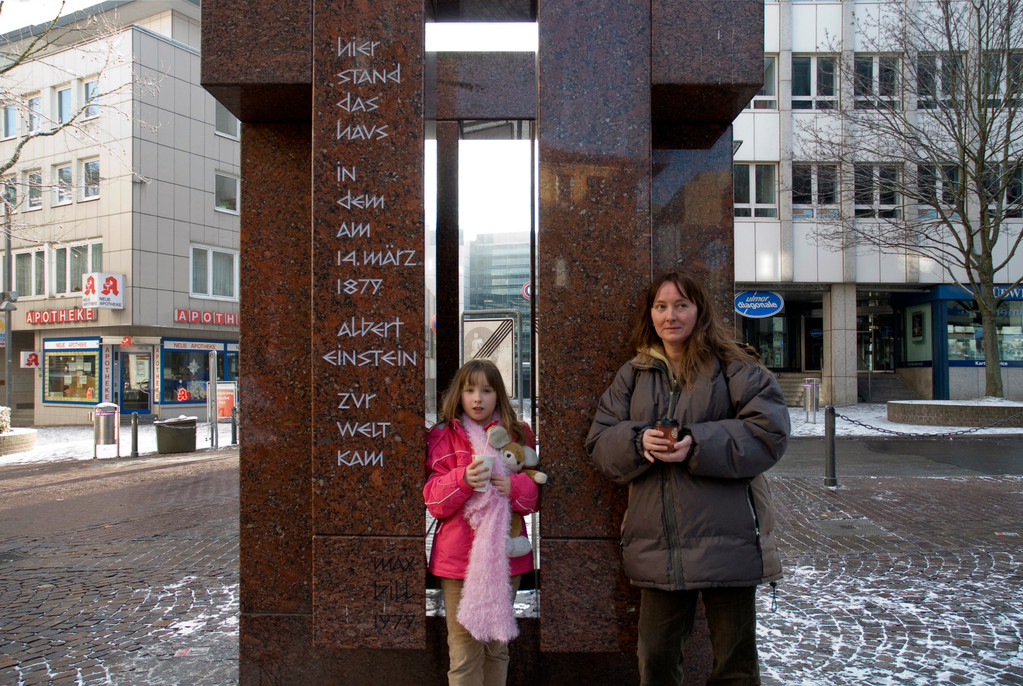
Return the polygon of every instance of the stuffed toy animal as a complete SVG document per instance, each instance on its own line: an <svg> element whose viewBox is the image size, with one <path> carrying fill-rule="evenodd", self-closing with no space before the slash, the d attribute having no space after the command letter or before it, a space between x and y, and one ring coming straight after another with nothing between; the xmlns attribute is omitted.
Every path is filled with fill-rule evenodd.
<svg viewBox="0 0 1023 686"><path fill-rule="evenodd" d="M538 456L534 450L528 446L514 442L505 428L496 424L487 431L487 440L489 444L497 449L506 468L508 474L527 473L536 484L543 484L547 482L547 475L543 472L533 469L538 463ZM527 554L531 551L531 545L528 538L520 535L522 527L522 514L511 512L510 533L506 546L509 557L517 557Z"/></svg>

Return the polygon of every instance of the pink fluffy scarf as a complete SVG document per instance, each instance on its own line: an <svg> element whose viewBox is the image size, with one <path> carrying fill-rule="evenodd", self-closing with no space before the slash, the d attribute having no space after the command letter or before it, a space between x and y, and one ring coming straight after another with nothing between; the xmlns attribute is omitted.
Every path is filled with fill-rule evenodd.
<svg viewBox="0 0 1023 686"><path fill-rule="evenodd" d="M474 535L456 619L477 641L486 642L496 640L508 643L518 635L511 595L510 570L506 547L510 524L510 503L508 498L501 496L492 484L488 484L485 491L473 493L463 507L463 515L474 531ZM496 449L488 444L484 428L465 414L463 424L472 444L474 454L491 454L495 456L493 474L506 475L507 471Z"/></svg>

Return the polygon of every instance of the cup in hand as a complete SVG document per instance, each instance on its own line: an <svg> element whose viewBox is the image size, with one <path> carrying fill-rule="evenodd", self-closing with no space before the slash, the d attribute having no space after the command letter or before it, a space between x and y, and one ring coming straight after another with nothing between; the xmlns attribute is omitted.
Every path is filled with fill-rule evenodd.
<svg viewBox="0 0 1023 686"><path fill-rule="evenodd" d="M475 488L474 491L485 492L493 466L494 455L483 454L485 455L473 455L473 461L481 460L483 461L483 465L486 471L486 477L488 481L483 486Z"/></svg>
<svg viewBox="0 0 1023 686"><path fill-rule="evenodd" d="M660 434L660 437L672 441L673 444L679 440L679 423L675 420L657 420L654 424L651 430L656 433Z"/></svg>

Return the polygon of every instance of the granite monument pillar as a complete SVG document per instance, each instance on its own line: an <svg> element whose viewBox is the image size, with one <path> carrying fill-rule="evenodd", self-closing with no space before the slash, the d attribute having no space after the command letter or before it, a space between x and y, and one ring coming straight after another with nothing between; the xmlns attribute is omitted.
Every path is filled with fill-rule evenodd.
<svg viewBox="0 0 1023 686"><path fill-rule="evenodd" d="M438 152L438 282L457 269L457 147L459 121L508 119L533 121L539 149L536 340L540 400L536 424L544 470L552 477L542 494L539 617L519 620L521 635L512 645L511 684L634 682L637 595L621 573L616 534L626 495L589 468L582 445L596 400L627 355L623 341L645 285L656 270L697 269L719 289L723 317L730 317L732 256L730 123L762 81L762 5L756 0L661 0L596 4L580 0L420 2L393 0L203 0L202 83L242 121L241 599L240 680L242 684L444 683L447 660L443 618L425 616L423 442L427 394L441 389L448 379L426 380L457 368L458 305L437 295L436 360L428 360L424 278L424 139L436 135ZM539 53L424 53L424 24L440 21L537 21ZM696 679L708 662L697 644L686 667Z"/></svg>

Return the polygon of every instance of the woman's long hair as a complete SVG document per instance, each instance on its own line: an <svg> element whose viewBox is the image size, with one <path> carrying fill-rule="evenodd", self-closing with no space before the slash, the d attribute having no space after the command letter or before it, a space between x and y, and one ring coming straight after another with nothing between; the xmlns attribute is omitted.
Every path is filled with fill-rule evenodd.
<svg viewBox="0 0 1023 686"><path fill-rule="evenodd" d="M527 435L512 406L501 374L496 365L488 359L474 359L465 363L457 372L443 395L438 419L438 423L460 420L464 411L461 402L461 392L467 385L481 377L495 390L497 398L496 409L499 416L501 425L506 427L514 441L524 441Z"/></svg>
<svg viewBox="0 0 1023 686"><path fill-rule="evenodd" d="M697 319L692 332L683 344L683 355L678 373L680 385L687 388L714 356L724 365L736 359L752 360L735 341L722 323L716 309L700 282L692 276L676 272L669 272L655 278L648 289L642 310L632 331L629 341L630 350L639 351L653 347L664 347L653 325L651 313L658 292L665 283L670 282L697 307Z"/></svg>

